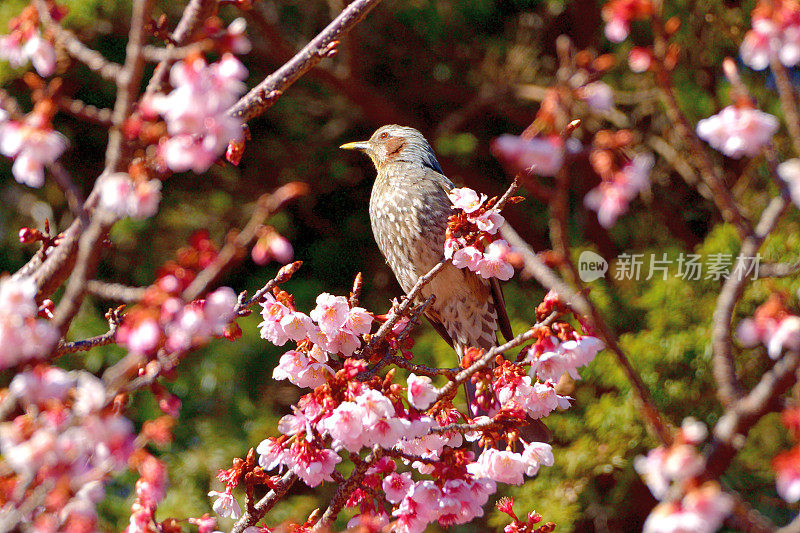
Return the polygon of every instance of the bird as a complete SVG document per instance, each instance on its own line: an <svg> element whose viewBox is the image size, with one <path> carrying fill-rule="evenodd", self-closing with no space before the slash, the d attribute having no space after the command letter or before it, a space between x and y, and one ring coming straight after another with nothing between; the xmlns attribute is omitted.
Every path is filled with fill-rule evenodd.
<svg viewBox="0 0 800 533"><path fill-rule="evenodd" d="M377 171L369 202L369 213L372 230L377 244L403 291L408 294L419 278L427 273L444 258L445 236L449 218L454 212L448 194L455 186L444 174L432 148L423 135L414 128L396 125L385 125L376 130L369 140L344 144L340 148L360 151L369 156ZM435 298L424 314L436 331L454 348L460 362L469 346L487 351L498 344L497 335L499 329L506 339L514 338L499 281L495 278L484 279L470 270L458 268L449 263L420 291L416 303L422 303L435 294ZM475 385L467 380L466 387L468 405L472 406L475 395ZM473 415L486 414L482 409L473 410Z"/></svg>

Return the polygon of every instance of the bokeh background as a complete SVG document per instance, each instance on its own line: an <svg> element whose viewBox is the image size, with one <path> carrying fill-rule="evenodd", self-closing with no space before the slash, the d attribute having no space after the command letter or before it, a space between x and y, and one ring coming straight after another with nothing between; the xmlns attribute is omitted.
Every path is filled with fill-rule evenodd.
<svg viewBox="0 0 800 533"><path fill-rule="evenodd" d="M303 267L285 288L295 295L300 310L309 311L318 293L347 294L358 271L364 274L363 305L381 314L401 292L372 239L367 210L374 169L366 158L337 149L344 142L366 139L381 124L396 123L417 127L428 137L450 179L490 195L502 193L512 178L490 152L491 140L504 133L518 134L537 116L537 95L557 79L556 37L568 34L575 48L613 54L619 62L602 79L617 90L617 112L599 116L576 103L576 115L585 122L575 135L587 147L598 129L630 128L640 150L657 154L650 188L608 232L582 204L582 196L599 182L584 151L571 160L570 237L574 254L589 248L612 260L620 253L701 253L736 253L738 237L693 185L695 175L663 111L649 74L631 74L626 59L632 45L652 42L648 27L635 25L627 42L614 46L603 37L600 0L384 0L341 44L338 55L304 76L261 117L250 122L252 136L239 167L217 165L204 175L178 174L166 181L161 212L151 220L121 220L112 231L113 250L100 265L99 279L144 287L153 281L159 267L199 229L207 229L215 243L246 221L256 197L292 180L306 182L311 191L269 222L291 241ZM633 469L633 458L656 446L635 406L632 391L611 355L602 352L577 381L561 382L575 399L574 408L546 419L553 432L556 464L520 487L509 488L519 515L534 509L563 531L637 531L655 502ZM173 444L155 452L169 464L171 489L157 516L196 516L210 511L209 490L219 490L216 472L275 432L276 422L300 396L301 390L270 377L282 350L258 338L257 315L239 321L245 336L235 344L220 339L188 358L166 386L184 402ZM675 424L690 415L713 425L720 413L710 372L710 319L721 282L712 280L684 281L672 275L667 281L594 281L591 292L668 419ZM669 2L665 11L680 16L680 63L674 74L679 103L693 122L730 103L720 66L723 56L736 57L741 36L749 25L750 1ZM250 87L279 66L326 25L344 3L313 0L254 0L253 12L245 14L254 51L242 58L250 72ZM71 217L59 189L50 181L39 191L15 183L7 159L0 160L0 271L14 272L33 251L17 243L19 226L42 226L44 218L63 229ZM769 415L758 424L722 482L780 524L789 520L789 512L776 495L769 460L791 444L776 415ZM123 61L129 5L112 0L70 0L66 25L112 60ZM89 190L102 168L106 134L101 128L60 114L55 126L73 142L61 160L84 192ZM553 183L532 179L522 191L528 200L509 209L508 220L538 251L550 249L547 208L535 190ZM729 183L748 209L759 210L772 188L763 161L739 162L714 156L738 180ZM63 71L64 92L100 107L112 106L114 89L78 65ZM505 285L509 311L516 332L533 323L534 308L546 291L533 282L517 278ZM331 483L313 492L298 485L268 517L270 525L292 518L301 521L333 492ZM103 510L103 527L122 531L128 520L134 476L112 483ZM800 246L797 212L788 215L762 253L771 260L793 260ZM452 366L456 355L427 325L419 331L413 353L420 362ZM259 288L281 265L259 266L247 259L222 281L237 290ZM76 339L105 332L103 314L112 302L89 298L71 331ZM746 316L774 289L793 295L797 284L789 279L754 283L736 315ZM62 358L62 366L84 365L98 373L124 355L114 346ZM780 116L769 76L744 69L743 76L762 109ZM0 66L0 83L27 106L27 87L6 64ZM159 413L150 394L133 396L131 415L142 421ZM746 375L757 375L769 360L758 348L739 358ZM486 521L457 528L460 532L502 528L505 516L490 508ZM0 2L0 28L26 4L17 0ZM184 2L159 1L159 8L174 25ZM219 14L228 22L240 13L228 5ZM778 151L787 143L778 135Z"/></svg>

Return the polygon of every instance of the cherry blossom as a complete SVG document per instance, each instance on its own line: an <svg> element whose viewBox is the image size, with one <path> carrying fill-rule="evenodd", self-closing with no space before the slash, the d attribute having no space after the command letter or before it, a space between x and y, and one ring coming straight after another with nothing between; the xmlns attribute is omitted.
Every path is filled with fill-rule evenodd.
<svg viewBox="0 0 800 533"><path fill-rule="evenodd" d="M755 70L762 70L768 67L773 53L785 67L792 67L800 63L800 7L794 2L781 2L772 3L760 2L753 11L752 27L745 35L740 47L740 54L743 62Z"/></svg>
<svg viewBox="0 0 800 533"><path fill-rule="evenodd" d="M613 172L610 179L604 179L601 184L588 192L584 198L584 206L597 212L598 221L602 226L609 228L613 226L620 215L626 212L630 203L649 183L649 174L654 162L651 154L638 154L632 160L618 171Z"/></svg>
<svg viewBox="0 0 800 533"><path fill-rule="evenodd" d="M30 278L15 279L0 279L0 368L5 368L42 357L48 354L60 337L59 331L46 320L37 318L38 307L35 300L37 289L35 282Z"/></svg>
<svg viewBox="0 0 800 533"><path fill-rule="evenodd" d="M732 511L734 502L732 497L722 492L717 484L713 482L707 482L697 488L692 489L679 501L664 502L655 507L646 520L643 529L644 533L681 533L687 531L699 533L712 533L721 527L724 520Z"/></svg>
<svg viewBox="0 0 800 533"><path fill-rule="evenodd" d="M800 159L794 158L781 163L777 167L777 174L787 185L792 201L797 207L800 207Z"/></svg>
<svg viewBox="0 0 800 533"><path fill-rule="evenodd" d="M706 141L714 148L726 155L733 158L740 158L744 156L755 157L769 142L780 126L776 117L753 108L728 106L717 114L699 121L697 125L697 135Z"/></svg>
<svg viewBox="0 0 800 533"><path fill-rule="evenodd" d="M746 318L741 321L736 332L737 338L747 347L753 347L760 343L764 344L770 357L774 359L778 358L784 349L795 350L800 350L800 317L792 314L786 309L780 296L774 295L770 299L759 307L752 318Z"/></svg>
<svg viewBox="0 0 800 533"><path fill-rule="evenodd" d="M213 491L208 492L208 497L217 497L217 500L213 503L213 508L216 513L223 517L229 517L233 519L238 519L241 515L241 507L233 495L228 491L223 492Z"/></svg>
<svg viewBox="0 0 800 533"><path fill-rule="evenodd" d="M199 173L206 171L226 149L231 140L237 141L243 138L242 120L228 115L227 110L245 90L244 80L248 74L245 68L232 54L226 54L216 63L209 65L199 57L176 63L170 73L170 81L174 89L167 95L156 95L149 104L152 109L164 116L170 136L161 146L161 154L167 166L172 170L178 172L189 170Z"/></svg>
<svg viewBox="0 0 800 533"><path fill-rule="evenodd" d="M592 111L599 112L606 112L614 109L614 100L612 88L607 84L601 81L597 81L588 84L578 89L578 95L589 107Z"/></svg>
<svg viewBox="0 0 800 533"><path fill-rule="evenodd" d="M531 172L537 175L549 177L555 176L563 165L564 157L564 143L559 136L538 137L529 139L511 135L503 135L493 141L491 145L492 151L500 160L506 162L519 171Z"/></svg>
<svg viewBox="0 0 800 533"><path fill-rule="evenodd" d="M602 16L606 23L605 30L605 34L608 40L615 43L622 42L627 38L630 31L630 25L633 20L648 18L653 12L653 6L650 0L611 0L603 5L602 12Z"/></svg>
<svg viewBox="0 0 800 533"><path fill-rule="evenodd" d="M438 394L438 390L433 384L431 379L426 376L418 376L411 372L407 380L409 403L418 410L426 410L435 401Z"/></svg>
<svg viewBox="0 0 800 533"><path fill-rule="evenodd" d="M800 500L800 447L795 447L794 449L780 454L773 459L772 466L776 473L776 489L781 498L790 503L794 503Z"/></svg>
<svg viewBox="0 0 800 533"><path fill-rule="evenodd" d="M38 29L31 28L26 31L17 30L7 35L0 36L0 59L5 59L14 67L18 67L29 61L41 77L49 77L55 72L56 64L56 55L52 43L42 37Z"/></svg>
<svg viewBox="0 0 800 533"><path fill-rule="evenodd" d="M130 216L138 219L150 217L157 212L161 196L160 192L161 182L155 179L134 184L127 173L114 173L104 178L100 188L100 205L120 217Z"/></svg>
<svg viewBox="0 0 800 533"><path fill-rule="evenodd" d="M17 181L32 187L41 187L44 183L44 167L55 162L67 147L68 143L66 138L58 132L53 130L48 118L41 112L35 110L22 121L8 120L0 124L0 153L8 157L14 158L12 173Z"/></svg>

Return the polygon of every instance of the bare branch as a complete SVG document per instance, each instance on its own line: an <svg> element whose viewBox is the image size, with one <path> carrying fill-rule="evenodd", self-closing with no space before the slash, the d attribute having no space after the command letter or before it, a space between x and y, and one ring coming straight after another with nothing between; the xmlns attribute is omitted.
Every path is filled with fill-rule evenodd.
<svg viewBox="0 0 800 533"><path fill-rule="evenodd" d="M253 510L249 509L245 509L243 514L232 528L231 533L242 533L246 528L257 524L288 491L297 480L298 478L290 469L281 479L277 487L269 492L254 505Z"/></svg>
<svg viewBox="0 0 800 533"><path fill-rule="evenodd" d="M50 12L44 0L34 0L40 18L46 27L54 32L57 42L61 43L69 55L86 65L89 69L95 72L108 81L118 82L122 71L122 66L110 61L97 51L83 44L74 33L64 28L50 16Z"/></svg>
<svg viewBox="0 0 800 533"><path fill-rule="evenodd" d="M143 287L132 287L120 284L106 282L95 280L88 280L86 290L90 294L108 300L129 303L135 303L139 301L143 298L147 288Z"/></svg>
<svg viewBox="0 0 800 533"><path fill-rule="evenodd" d="M346 7L330 24L301 50L288 62L266 78L229 109L227 113L241 118L246 121L262 114L274 103L275 95L283 92L300 77L323 59L335 54L337 40L351 29L366 16L368 12L378 4L381 0L355 0Z"/></svg>
<svg viewBox="0 0 800 533"><path fill-rule="evenodd" d="M746 274L747 264L758 252L763 242L775 226L789 204L785 198L776 196L764 210L754 233L743 241L733 272L725 281L718 297L712 321L713 373L717 386L717 394L723 406L727 406L735 400L741 397L743 393L736 377L735 364L731 343L731 325L734 309L743 292L748 280Z"/></svg>

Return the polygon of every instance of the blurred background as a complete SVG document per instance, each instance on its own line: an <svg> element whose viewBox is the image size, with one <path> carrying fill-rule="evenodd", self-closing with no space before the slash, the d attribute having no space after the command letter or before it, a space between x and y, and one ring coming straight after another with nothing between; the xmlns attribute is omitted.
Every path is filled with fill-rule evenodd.
<svg viewBox="0 0 800 533"><path fill-rule="evenodd" d="M584 124L574 135L588 148L597 130L627 128L633 132L636 150L656 153L651 187L609 231L582 204L583 195L600 181L588 163L588 150L579 150L570 161L570 240L575 254L589 248L610 259L621 253L732 254L739 248L737 236L693 185L694 170L682 160L681 143L665 117L649 74L631 74L626 59L632 45L652 42L649 28L635 25L627 42L612 46L603 35L602 2L587 0L385 0L341 42L338 55L304 76L263 115L250 123L252 136L239 166L217 165L204 175L176 174L164 184L162 208L156 217L142 221L123 219L112 230L113 251L102 263L97 278L137 286L151 284L159 268L201 228L219 245L230 228L244 225L258 196L292 180L308 183L310 192L269 221L290 242L303 267L284 288L295 295L298 309L309 312L318 293L347 294L358 271L364 274L363 306L384 314L400 290L373 241L367 211L374 170L368 158L337 149L344 142L366 139L381 124L396 123L420 129L431 142L448 177L491 196L504 192L512 177L490 153L490 141L504 133L519 135L535 118L544 89L557 81L556 37L567 34L576 50L613 54L618 62L602 78L617 91L615 112L596 114L578 102L571 107ZM632 467L633 458L656 446L635 406L630 388L611 355L602 352L577 381L562 381L562 388L575 398L574 407L546 419L553 433L556 464L523 486L507 488L519 516L534 509L563 531L637 531L655 502ZM196 516L211 511L207 491L220 489L214 475L275 431L276 422L302 394L298 388L270 377L282 351L258 338L258 315L239 320L245 336L235 344L220 339L188 358L166 386L184 402L172 445L156 451L170 466L171 489L157 516ZM684 281L674 277L635 282L607 279L591 283L591 292L668 419L675 425L690 414L712 425L720 413L710 373L709 325L720 282L713 280ZM719 64L724 56L736 57L741 36L749 24L750 2L691 2L680 0L665 7L683 21L677 40L683 45L675 78L679 103L693 122L730 103ZM344 7L341 1L254 0L251 13L244 13L254 50L244 58L252 87L317 34ZM37 191L14 182L7 158L0 160L0 271L14 272L33 252L16 241L20 226L42 226L45 217L62 230L71 219L62 194L51 181ZM776 414L763 419L722 481L780 524L790 517L775 493L770 458L790 444ZM129 5L112 0L69 0L66 24L85 42L113 60L123 61ZM61 160L85 193L102 169L106 135L102 128L59 114L55 126L73 142ZM521 192L528 200L509 209L507 219L537 251L550 249L547 206L540 192L553 186L547 179L530 178ZM729 183L748 209L759 210L772 186L763 163L725 160L714 154L738 181ZM510 317L517 333L530 325L545 290L519 276L505 285ZM64 72L63 92L102 108L113 105L113 88L79 65ZM292 518L301 521L334 491L331 483L314 492L299 485L267 518L270 525ZM126 527L134 476L110 486L103 517L108 530ZM800 237L796 210L786 218L763 252L770 260L795 259ZM419 362L453 366L456 354L426 325L418 332L414 353ZM248 258L222 281L236 290L255 290L275 274L280 264L257 265ZM104 313L112 303L89 298L71 331L76 339L105 332ZM80 363L97 373L123 356L119 348L105 347L61 359L65 367ZM738 309L739 316L750 314L772 289L795 294L792 280L771 280L753 285ZM779 114L768 76L745 70L743 76L763 110ZM6 64L0 66L0 83L27 107L27 87ZM160 413L150 394L133 396L131 415L142 421ZM490 508L485 522L454 528L458 532L502 528L505 516ZM766 367L768 359L756 350L740 360L751 375ZM0 2L0 28L26 4L20 0ZM159 1L159 9L175 24L184 2ZM219 14L227 22L240 15L235 7L225 5Z"/></svg>

